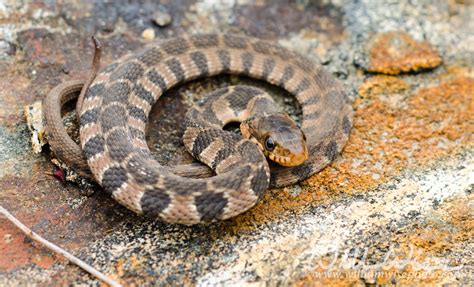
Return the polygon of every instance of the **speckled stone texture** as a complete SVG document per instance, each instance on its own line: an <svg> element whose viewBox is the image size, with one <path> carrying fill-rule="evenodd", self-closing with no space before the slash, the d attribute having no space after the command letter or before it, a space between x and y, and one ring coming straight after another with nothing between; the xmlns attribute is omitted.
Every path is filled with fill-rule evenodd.
<svg viewBox="0 0 474 287"><path fill-rule="evenodd" d="M392 1L350 0L281 2L277 1L193 1L189 0L131 3L127 1L7 1L0 4L0 203L36 232L67 249L124 285L138 286L177 283L192 285L255 284L316 286L329 285L400 284L407 285L474 285L474 197L473 101L474 93L474 3L470 1ZM23 108L44 97L51 88L63 81L85 77L92 54L89 36L94 34L103 42L103 65L141 46L152 38L164 38L186 32L205 32L222 30L246 34L277 42L322 63L349 89L356 113L353 132L344 152L327 168L298 185L268 191L259 204L247 213L230 220L209 226L184 227L147 220L123 208L97 187L62 183L43 173L53 168L49 153L33 154ZM29 240L4 218L0 218L0 286L32 285L57 286L76 284L99 286L99 282L71 264ZM148 143L155 157L163 164L187 159L180 141L186 109L208 92L231 83L248 83L268 90L284 108L297 116L298 112L280 89L244 78L223 76L191 83L173 89L154 106L149 124ZM161 28L156 13L169 15L171 22Z"/></svg>

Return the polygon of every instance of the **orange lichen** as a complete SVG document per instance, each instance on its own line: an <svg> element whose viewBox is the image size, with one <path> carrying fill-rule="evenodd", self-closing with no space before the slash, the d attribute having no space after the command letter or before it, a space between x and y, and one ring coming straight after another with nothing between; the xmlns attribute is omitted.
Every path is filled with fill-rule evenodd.
<svg viewBox="0 0 474 287"><path fill-rule="evenodd" d="M399 93L409 88L408 84L403 80L396 77L392 76L377 75L377 76L372 77L362 83L359 88L359 95L363 98L372 98L382 94L388 94Z"/></svg>
<svg viewBox="0 0 474 287"><path fill-rule="evenodd" d="M338 278L335 274L334 276L330 274L328 275L318 276L316 272L315 273L307 275L299 280L299 281L293 284L293 286L298 287L324 286L336 287L337 286L365 286L364 282L358 278L354 278L350 276L348 276L342 272L338 273Z"/></svg>
<svg viewBox="0 0 474 287"><path fill-rule="evenodd" d="M474 87L474 78L459 78L454 80L445 82L439 85L418 90L407 102L407 107L394 107L388 103L376 100L365 103L361 100L355 101L356 109L353 132L341 159L305 182L311 186L326 186L331 190L342 189L346 190L371 188L388 177L395 175L399 170L413 163L420 164L429 160L450 154L461 145L472 142L474 129L472 118L474 107L472 100Z"/></svg>
<svg viewBox="0 0 474 287"><path fill-rule="evenodd" d="M289 211L300 210L322 200L328 200L339 193L363 192L374 187L398 174L404 168L422 165L456 152L473 142L474 124L472 116L474 112L473 96L474 78L459 77L440 84L417 90L401 105L395 105L377 98L356 100L355 109L354 127L349 141L341 156L325 169L301 183L302 188L298 195L292 195L289 188L270 190L264 197L251 211L233 219L236 229L248 228L252 229L270 218L278 217Z"/></svg>
<svg viewBox="0 0 474 287"><path fill-rule="evenodd" d="M115 264L115 272L106 275L126 286L141 286L145 285L149 282L150 278L148 278L141 276L129 276L130 273L135 274L135 272L140 271L143 267L142 258L134 255L133 255L128 258L119 258ZM103 284L100 286L107 286L109 285Z"/></svg>
<svg viewBox="0 0 474 287"><path fill-rule="evenodd" d="M445 203L440 209L435 211L430 215L425 223L407 228L393 239L394 242L398 242L401 249L408 254L410 249L414 247L417 251L415 257L419 263L425 262L424 266L433 267L435 263L430 263L429 258L443 258L446 251L451 250L460 242L464 242L474 237L474 215L472 207L474 196L470 194L469 198L457 199ZM428 270L421 270L417 273L409 269L405 272L404 276L397 278L397 282L402 285L409 284L414 282L427 284L430 283L439 283L442 279L453 275L449 270L439 267L432 271ZM436 264L440 266L444 265L454 267L460 266L459 262L449 262L442 264ZM424 272L425 278L418 276L420 272ZM382 284L382 282L376 282Z"/></svg>
<svg viewBox="0 0 474 287"><path fill-rule="evenodd" d="M400 235L398 242L403 243L407 245L411 244L433 254L441 256L448 246L454 246L456 242L463 242L474 237L474 213L473 211L474 195L470 195L467 199L459 199L448 202L444 205L442 209L436 211L429 219L426 226L422 228L414 228L407 231L407 233Z"/></svg>
<svg viewBox="0 0 474 287"><path fill-rule="evenodd" d="M320 259L328 268L323 268L319 265L312 271L297 280L295 286L311 286L342 285L362 283L361 278L368 279L379 285L390 284L410 285L414 284L419 285L435 284L440 286L448 277L452 281L455 277L453 270L463 267L457 262L443 262L445 251L454 249L457 243L467 241L474 236L474 214L472 210L473 194L466 199L455 199L450 202L446 202L442 207L429 215L427 220L408 227L396 233L389 241L397 243L395 248L386 248L390 243L383 240L376 245L372 245L367 251L369 255L375 250L390 250L371 260L378 263L386 262L374 271L370 269L370 264L364 259L352 268L344 268L340 266L348 262L342 257L328 259L324 257ZM365 266L369 267L365 270L359 266ZM447 267L452 267L451 271Z"/></svg>
<svg viewBox="0 0 474 287"><path fill-rule="evenodd" d="M413 39L408 33L397 31L376 34L369 42L367 49L369 52L369 63L367 70L371 72L390 74L394 75L403 72L415 71L437 67L442 61L436 50L434 50L427 42L419 42Z"/></svg>

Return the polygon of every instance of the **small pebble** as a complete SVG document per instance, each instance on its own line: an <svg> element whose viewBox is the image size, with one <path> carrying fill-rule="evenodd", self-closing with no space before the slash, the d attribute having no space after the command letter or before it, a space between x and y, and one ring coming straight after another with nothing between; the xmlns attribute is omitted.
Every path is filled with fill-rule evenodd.
<svg viewBox="0 0 474 287"><path fill-rule="evenodd" d="M155 33L154 29L150 28L145 29L142 33L142 37L147 40L153 40L155 37Z"/></svg>
<svg viewBox="0 0 474 287"><path fill-rule="evenodd" d="M0 40L0 59L5 59L15 54L15 49L14 45L5 40L1 39Z"/></svg>
<svg viewBox="0 0 474 287"><path fill-rule="evenodd" d="M290 194L292 196L298 196L302 191L302 189L300 185L296 184L285 188L287 190L288 194Z"/></svg>
<svg viewBox="0 0 474 287"><path fill-rule="evenodd" d="M5 234L4 237L5 244L6 242L7 244L13 241L12 236L11 234Z"/></svg>
<svg viewBox="0 0 474 287"><path fill-rule="evenodd" d="M170 24L172 20L171 16L169 13L162 11L158 11L153 14L153 22L159 26L162 27L164 27Z"/></svg>

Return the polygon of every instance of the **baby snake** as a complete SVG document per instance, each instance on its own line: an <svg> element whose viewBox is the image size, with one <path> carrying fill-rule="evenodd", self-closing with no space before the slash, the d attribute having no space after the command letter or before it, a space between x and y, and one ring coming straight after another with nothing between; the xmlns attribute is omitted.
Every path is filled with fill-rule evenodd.
<svg viewBox="0 0 474 287"><path fill-rule="evenodd" d="M64 83L52 90L44 102L44 115L48 140L55 154L74 169L91 171L96 181L120 203L133 211L171 223L192 224L228 219L251 208L268 188L289 185L307 178L333 161L345 144L350 134L353 111L346 93L338 82L320 66L297 53L288 50L278 45L254 38L229 34L200 34L168 39L147 46L138 52L128 55L109 65L99 73L87 91L79 111L81 148L59 130L62 125L57 111L71 96L72 92L79 91L84 83L80 81ZM199 78L214 76L220 74L233 74L247 76L265 81L283 88L295 96L302 109L302 119L301 130L306 138L308 160L295 167L269 166L261 150L262 140L252 133L252 118L243 124L243 135L251 139L244 139L236 134L221 130L226 121L241 120L241 115L254 107L258 98L269 98L256 89L249 87L235 87L213 92L218 104L208 101L190 110L183 139L186 148L196 157L213 169L217 175L207 178L185 178L175 174L155 161L148 148L145 138L145 127L151 107L163 93L178 84ZM287 153L282 162L292 160ZM236 97L226 96L240 90Z"/></svg>

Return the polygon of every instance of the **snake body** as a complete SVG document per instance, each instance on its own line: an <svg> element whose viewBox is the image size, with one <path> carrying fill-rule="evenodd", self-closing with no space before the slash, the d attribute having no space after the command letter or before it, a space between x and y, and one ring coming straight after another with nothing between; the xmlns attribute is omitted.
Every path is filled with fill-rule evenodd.
<svg viewBox="0 0 474 287"><path fill-rule="evenodd" d="M227 219L250 209L268 188L288 185L304 179L320 170L333 160L342 149L350 134L353 110L347 95L339 83L320 66L297 53L288 50L278 45L254 38L229 34L201 34L173 38L149 45L137 52L126 56L111 64L100 72L85 95L80 112L80 128L81 154L57 146L55 151L76 164L77 169L89 168L97 182L119 202L133 211L171 223L192 224ZM203 123L212 124L214 119L219 118L219 111L212 109L197 110L206 120L202 123L198 123L199 115L194 115L194 121L188 121L183 141L189 151L211 167L218 175L207 178L185 178L174 174L154 160L148 148L145 137L145 127L151 107L165 91L181 83L199 78L213 76L219 74L233 74L247 76L265 81L283 88L295 96L302 109L302 120L301 129L305 135L309 158L301 165L294 167L269 166L263 155L254 143L235 134L217 132L217 127L211 132ZM57 121L57 116L51 116L54 105L61 105L64 101L64 92L59 89L55 96L45 100L45 122ZM47 122L48 136L61 145L63 142ZM235 104L228 98L222 102L223 109L231 109Z"/></svg>

